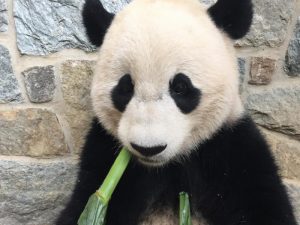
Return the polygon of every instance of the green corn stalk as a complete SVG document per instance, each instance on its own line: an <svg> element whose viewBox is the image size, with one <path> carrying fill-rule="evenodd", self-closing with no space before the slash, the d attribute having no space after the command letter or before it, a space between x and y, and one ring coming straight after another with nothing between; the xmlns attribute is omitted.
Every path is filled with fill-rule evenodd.
<svg viewBox="0 0 300 225"><path fill-rule="evenodd" d="M109 202L112 195L124 172L127 167L130 160L131 156L127 149L124 146L115 161L108 174L101 186L93 195L91 195L78 221L78 225L105 225L105 218ZM192 225L191 220L189 200L188 194L182 191L179 195L180 206L179 209L179 225Z"/></svg>
<svg viewBox="0 0 300 225"><path fill-rule="evenodd" d="M189 198L188 194L184 192L180 192L179 195L179 225L192 225L191 218L190 209Z"/></svg>
<svg viewBox="0 0 300 225"><path fill-rule="evenodd" d="M115 161L103 183L99 189L92 195L90 197L87 204L78 221L78 225L105 225L105 218L107 210L108 205L111 197L129 162L131 157L130 153L123 147L121 151Z"/></svg>

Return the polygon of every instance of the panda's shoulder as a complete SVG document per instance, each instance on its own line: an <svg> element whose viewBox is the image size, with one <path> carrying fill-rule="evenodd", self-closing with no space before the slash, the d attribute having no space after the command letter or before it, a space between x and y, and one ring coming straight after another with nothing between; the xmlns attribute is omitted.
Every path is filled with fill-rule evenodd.
<svg viewBox="0 0 300 225"><path fill-rule="evenodd" d="M90 125L90 129L85 139L86 139L85 144L82 149L81 158L80 156L81 162L81 169L92 171L98 171L102 165L106 166L113 162L114 159L120 145L115 138L104 129L103 125L99 122L97 118L94 118Z"/></svg>
<svg viewBox="0 0 300 225"><path fill-rule="evenodd" d="M251 117L247 114L245 114L242 116L234 122L230 124L224 124L208 142L209 144L220 145L228 144L231 148L235 146L239 147L241 145L245 146L248 142L250 146L253 144L262 146L263 147L267 148L266 142L263 136Z"/></svg>
<svg viewBox="0 0 300 225"><path fill-rule="evenodd" d="M233 124L229 125L225 125L209 140L202 146L199 147L200 149L201 158L208 158L221 164L224 162L228 163L232 169L238 170L244 168L255 171L260 169L266 171L276 171L277 167L274 162L272 153L268 144L264 136L258 128L251 117L248 115L244 115Z"/></svg>

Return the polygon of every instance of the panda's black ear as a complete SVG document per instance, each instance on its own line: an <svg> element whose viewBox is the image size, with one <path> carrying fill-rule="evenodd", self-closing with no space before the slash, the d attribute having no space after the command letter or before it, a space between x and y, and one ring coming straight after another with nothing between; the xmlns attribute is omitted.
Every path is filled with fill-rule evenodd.
<svg viewBox="0 0 300 225"><path fill-rule="evenodd" d="M84 27L85 25L87 35L89 39L92 44L98 47L102 44L106 31L110 25L112 20L113 20L114 15L106 11L99 0L86 0L83 7L83 12L82 12Z"/></svg>
<svg viewBox="0 0 300 225"><path fill-rule="evenodd" d="M233 39L239 39L245 36L249 30L252 22L253 14L253 8L251 0L218 0L216 4L212 6L207 10L209 14L217 26L219 28L223 30Z"/></svg>

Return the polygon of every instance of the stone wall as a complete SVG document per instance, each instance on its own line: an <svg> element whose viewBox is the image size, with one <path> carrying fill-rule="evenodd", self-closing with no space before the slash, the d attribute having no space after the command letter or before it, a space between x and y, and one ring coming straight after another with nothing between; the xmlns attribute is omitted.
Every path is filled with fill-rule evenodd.
<svg viewBox="0 0 300 225"><path fill-rule="evenodd" d="M41 1L29 0L0 0L0 225L50 225L67 200L75 182L78 165L78 157L89 122L93 116L89 98L89 86L92 75L92 70L96 57L95 48L88 43L81 24L80 11L84 0L45 0ZM235 43L238 54L241 83L240 90L246 107L267 138L274 152L289 192L294 200L297 215L300 223L300 20L300 0L254 0L255 6L254 23L250 33L242 40ZM130 0L103 0L107 9L111 12L116 12ZM201 0L209 5L214 0Z"/></svg>

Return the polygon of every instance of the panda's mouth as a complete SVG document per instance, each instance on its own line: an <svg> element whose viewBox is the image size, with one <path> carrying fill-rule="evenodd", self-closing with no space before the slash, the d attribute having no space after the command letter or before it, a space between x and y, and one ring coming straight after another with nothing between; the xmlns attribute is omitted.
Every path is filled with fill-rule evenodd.
<svg viewBox="0 0 300 225"><path fill-rule="evenodd" d="M148 166L152 167L161 166L166 163L164 162L166 161L160 160L156 160L152 158L138 157L136 156L137 161L142 164Z"/></svg>
<svg viewBox="0 0 300 225"><path fill-rule="evenodd" d="M168 145L160 145L152 147L144 147L137 145L133 143L130 143L129 148L129 149L133 155L136 161L141 164L146 166L153 167L161 166L161 165L165 164L165 161L163 157L162 156L162 152L166 147Z"/></svg>

